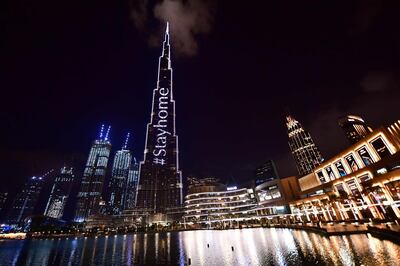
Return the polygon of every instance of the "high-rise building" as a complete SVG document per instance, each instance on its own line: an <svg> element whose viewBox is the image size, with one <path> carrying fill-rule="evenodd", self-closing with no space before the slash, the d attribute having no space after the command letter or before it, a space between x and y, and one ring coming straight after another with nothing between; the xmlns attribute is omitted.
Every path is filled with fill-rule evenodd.
<svg viewBox="0 0 400 266"><path fill-rule="evenodd" d="M155 213L163 213L167 212L169 208L177 207L182 205L182 175L179 169L178 156L178 138L175 131L175 101L173 100L172 71L170 57L169 30L167 25L163 47L162 54L159 59L157 87L154 89L150 122L147 126L147 131L144 155L144 159L140 166L140 171L136 205L140 209L145 209L150 212Z"/></svg>
<svg viewBox="0 0 400 266"><path fill-rule="evenodd" d="M365 122L361 117L353 115L349 115L339 118L338 123L339 125L343 130L350 144L352 144L356 143L367 135L372 132L372 130Z"/></svg>
<svg viewBox="0 0 400 266"><path fill-rule="evenodd" d="M111 144L108 137L111 126L108 129L104 135L104 125L102 125L99 138L94 141L91 147L85 169L82 178L80 190L78 194L77 207L75 215L75 221L80 222L84 221L91 215L99 214L100 207L99 205L102 198L103 187L111 148Z"/></svg>
<svg viewBox="0 0 400 266"><path fill-rule="evenodd" d="M255 173L255 184L256 186L262 183L276 179L279 179L275 164L273 160L267 160L265 163L260 166L256 168Z"/></svg>
<svg viewBox="0 0 400 266"><path fill-rule="evenodd" d="M130 169L128 175L125 192L125 197L124 210L131 210L135 208L135 202L137 190L139 171L139 165L135 157L133 157Z"/></svg>
<svg viewBox="0 0 400 266"><path fill-rule="evenodd" d="M130 151L128 148L129 132L126 139L123 148L117 151L114 158L111 177L109 186L110 190L110 195L108 205L111 214L121 214L124 208L126 189L130 169L132 160L132 156Z"/></svg>
<svg viewBox="0 0 400 266"><path fill-rule="evenodd" d="M38 201L39 196L42 190L44 183L44 178L54 170L52 170L42 176L38 177L34 176L28 179L26 183L25 183L21 192L17 194L12 205L7 217L8 223L17 224L23 222L25 218L26 218L34 214L34 211Z"/></svg>
<svg viewBox="0 0 400 266"><path fill-rule="evenodd" d="M318 148L314 142L309 132L303 129L302 125L295 119L291 116L289 114L286 118L287 122L286 123L288 131L288 136L289 138L288 143L299 173L302 176L311 173L315 167L321 163L323 159Z"/></svg>
<svg viewBox="0 0 400 266"><path fill-rule="evenodd" d="M58 219L61 219L63 216L65 207L69 198L70 194L73 184L74 180L73 169L72 167L65 167L65 166L61 168L60 173L56 176L50 195L49 200L48 200L44 214L46 216Z"/></svg>

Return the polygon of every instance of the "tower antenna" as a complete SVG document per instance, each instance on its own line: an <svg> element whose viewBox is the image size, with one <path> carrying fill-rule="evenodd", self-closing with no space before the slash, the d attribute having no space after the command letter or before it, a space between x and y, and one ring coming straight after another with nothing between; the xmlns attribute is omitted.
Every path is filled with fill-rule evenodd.
<svg viewBox="0 0 400 266"><path fill-rule="evenodd" d="M111 127L112 126L108 126L108 128L105 135L104 140L108 140L109 134Z"/></svg>
<svg viewBox="0 0 400 266"><path fill-rule="evenodd" d="M41 179L42 179L50 174L54 171L54 169L50 169L50 170L38 178Z"/></svg>
<svg viewBox="0 0 400 266"><path fill-rule="evenodd" d="M101 126L99 138L102 139L104 130L104 124L101 125Z"/></svg>
<svg viewBox="0 0 400 266"><path fill-rule="evenodd" d="M130 133L128 131L123 147L123 149L127 149L128 145L128 142L130 137Z"/></svg>

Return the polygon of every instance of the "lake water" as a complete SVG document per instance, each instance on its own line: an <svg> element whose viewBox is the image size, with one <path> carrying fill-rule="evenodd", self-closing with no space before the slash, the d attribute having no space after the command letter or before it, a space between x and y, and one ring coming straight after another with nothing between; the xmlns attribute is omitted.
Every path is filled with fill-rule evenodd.
<svg viewBox="0 0 400 266"><path fill-rule="evenodd" d="M216 231L193 231L151 234L129 234L125 235L52 239L22 240L0 240L0 265L188 265L189 257L192 265L326 265L400 265L400 246L389 241L383 240L367 235L336 236L326 237L314 233L296 230L259 228L251 229Z"/></svg>

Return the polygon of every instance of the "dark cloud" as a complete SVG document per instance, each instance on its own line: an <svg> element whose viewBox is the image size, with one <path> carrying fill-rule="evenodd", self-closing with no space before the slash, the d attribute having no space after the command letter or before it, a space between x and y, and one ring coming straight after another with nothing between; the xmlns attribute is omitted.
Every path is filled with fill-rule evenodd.
<svg viewBox="0 0 400 266"><path fill-rule="evenodd" d="M396 86L395 82L395 78L392 72L371 72L365 76L361 82L361 85L365 92L376 92L381 91L388 90Z"/></svg>
<svg viewBox="0 0 400 266"><path fill-rule="evenodd" d="M162 26L162 31L165 27L165 23L167 20L170 24L170 29L172 37L173 49L178 53L182 55L192 56L197 54L198 48L198 44L196 38L197 34L205 34L209 32L214 19L214 13L216 6L216 2L208 0L190 0L186 1L180 0L163 0L157 3L153 6L149 5L147 0L136 1L132 6L131 14L136 27L141 30L149 30L149 18L148 14L152 11L154 18L158 20ZM161 29L154 33L148 34L147 37L149 45L155 46L160 44Z"/></svg>
<svg viewBox="0 0 400 266"><path fill-rule="evenodd" d="M370 28L374 21L382 11L383 10L382 5L382 1L370 0L365 0L363 4L358 6L355 13L353 23L353 27L350 28L350 32L353 34L360 34L365 32Z"/></svg>
<svg viewBox="0 0 400 266"><path fill-rule="evenodd" d="M136 28L140 30L144 30L148 19L148 12L147 8L148 4L148 0L132 0L134 1L130 1L130 3L131 17L133 21Z"/></svg>

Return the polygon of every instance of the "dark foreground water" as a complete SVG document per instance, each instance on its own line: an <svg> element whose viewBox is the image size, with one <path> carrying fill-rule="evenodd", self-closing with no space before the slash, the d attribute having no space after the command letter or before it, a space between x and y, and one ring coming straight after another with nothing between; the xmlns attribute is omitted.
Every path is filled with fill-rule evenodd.
<svg viewBox="0 0 400 266"><path fill-rule="evenodd" d="M378 239L368 235L337 236L325 237L309 232L285 229L252 229L217 231L194 231L152 234L143 234L55 239L31 240L6 240L0 241L0 265L187 265L189 257L192 265L338 265L400 265L400 246L388 241Z"/></svg>

